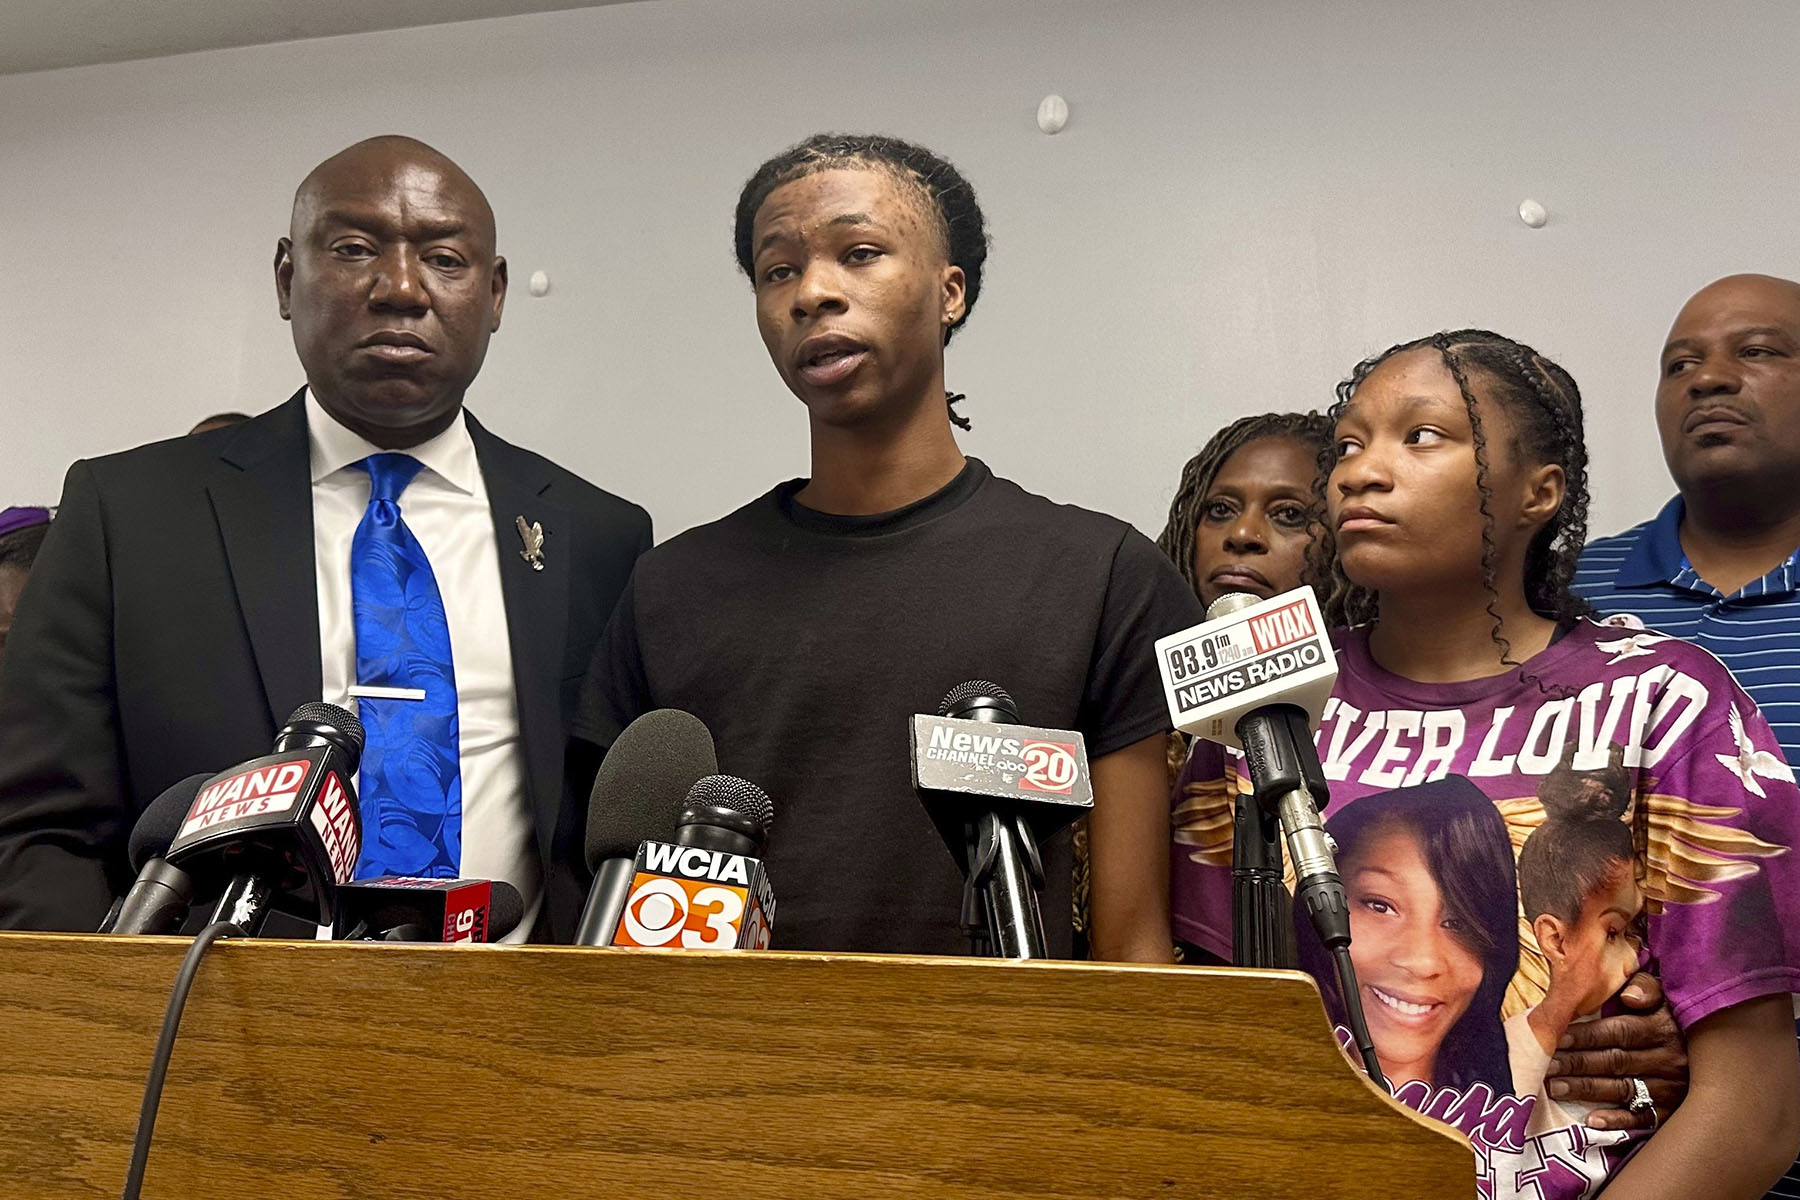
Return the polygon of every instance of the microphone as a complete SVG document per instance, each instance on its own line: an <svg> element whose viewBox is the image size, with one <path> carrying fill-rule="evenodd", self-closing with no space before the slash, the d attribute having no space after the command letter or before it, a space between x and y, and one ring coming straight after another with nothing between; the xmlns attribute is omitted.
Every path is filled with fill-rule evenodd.
<svg viewBox="0 0 1800 1200"><path fill-rule="evenodd" d="M760 855L774 814L772 801L760 787L736 777L715 774L701 778L690 788L672 843L647 839L637 850L629 892L610 945L694 949L768 949L772 936L775 902Z"/></svg>
<svg viewBox="0 0 1800 1200"><path fill-rule="evenodd" d="M170 786L143 811L131 833L128 848L129 861L137 872L136 879L100 932L120 934L164 934L176 931L186 916L194 896L193 882L185 871L168 863L163 857L199 791L210 776L204 773L193 775Z"/></svg>
<svg viewBox="0 0 1800 1200"><path fill-rule="evenodd" d="M1209 607L1205 623L1158 641L1156 647L1172 721L1186 732L1244 752L1257 802L1278 818L1298 880L1297 895L1328 948L1349 945L1348 905L1335 867L1334 850L1317 814L1328 791L1311 733L1337 675L1336 662L1312 588L1306 586L1264 601L1241 592L1223 595Z"/></svg>
<svg viewBox="0 0 1800 1200"><path fill-rule="evenodd" d="M1336 661L1312 587L1305 586L1265 600L1234 592L1213 601L1203 624L1159 640L1155 645L1172 722L1181 730L1243 752L1251 779L1252 799L1264 813L1276 815L1297 880L1296 897L1336 964L1347 1017L1371 1078L1384 1083L1366 1027L1349 952L1351 937L1348 900L1335 863L1335 848L1318 814L1330 797L1312 734L1337 675ZM1267 877L1279 873L1279 849L1254 844L1234 849L1234 896L1268 908ZM1278 945L1267 911L1234 916L1234 933L1270 939L1252 947L1236 947L1235 959L1272 954ZM1240 811L1233 833L1241 833L1253 823ZM1240 961L1239 965L1282 966L1278 961Z"/></svg>
<svg viewBox="0 0 1800 1200"><path fill-rule="evenodd" d="M610 946L634 883L639 846L648 841L669 835L679 821L688 793L697 781L719 770L712 736L700 719L678 709L657 709L640 716L621 731L600 766L591 791L585 857L594 878L573 944L581 946Z"/></svg>
<svg viewBox="0 0 1800 1200"><path fill-rule="evenodd" d="M766 845L768 831L774 816L772 800L759 786L742 779L728 775L712 774L697 781L689 790L686 804L679 816L675 839L676 846L698 847L744 856L758 856Z"/></svg>
<svg viewBox="0 0 1800 1200"><path fill-rule="evenodd" d="M515 887L504 881L386 876L349 883L338 888L338 914L333 936L336 940L391 941L447 943L487 943L499 941L516 928L524 912L523 899Z"/></svg>
<svg viewBox="0 0 1800 1200"><path fill-rule="evenodd" d="M962 922L977 954L986 954L990 945L999 956L1016 959L1041 958L1047 954L1040 904L1044 875L1037 845L1089 811L1093 803L1084 739L1077 731L1020 726L1015 702L1003 687L984 680L970 680L948 691L938 707L939 716L915 715L912 720L913 782L965 876Z"/></svg>
<svg viewBox="0 0 1800 1200"><path fill-rule="evenodd" d="M352 713L327 703L308 703L295 710L277 736L273 752L214 775L202 786L179 827L164 858L194 879L198 891L215 891L220 896L209 923L226 923L243 936L255 936L270 911L279 910L319 925L333 925L337 888L350 881L360 849L361 825L353 782L365 740L361 723Z"/></svg>

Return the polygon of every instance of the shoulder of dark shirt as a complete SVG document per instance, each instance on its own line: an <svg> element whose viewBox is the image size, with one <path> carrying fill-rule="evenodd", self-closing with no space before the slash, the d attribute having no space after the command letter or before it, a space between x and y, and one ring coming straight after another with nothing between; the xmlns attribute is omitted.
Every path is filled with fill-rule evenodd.
<svg viewBox="0 0 1800 1200"><path fill-rule="evenodd" d="M1139 533L1130 523L1109 514L1068 503L1056 501L1027 489L1010 479L995 473L988 484L988 500L1016 506L1020 516L1036 521L1040 516L1045 519L1043 533L1091 544L1096 541L1118 544ZM985 498L978 494L976 502Z"/></svg>
<svg viewBox="0 0 1800 1200"><path fill-rule="evenodd" d="M1149 537L1128 522L1113 515L1049 499L997 475L991 483L1016 508L1017 518L1037 536L1055 539L1070 547L1104 547L1112 554L1115 577L1155 580L1158 590L1167 588L1177 603L1189 602L1193 611L1191 623L1198 624L1204 617L1203 609L1176 567Z"/></svg>
<svg viewBox="0 0 1800 1200"><path fill-rule="evenodd" d="M677 569L689 564L713 562L720 551L741 547L749 534L774 515L772 511L762 511L772 504L770 493L766 492L724 516L689 528L659 543L640 557L638 571L656 572Z"/></svg>

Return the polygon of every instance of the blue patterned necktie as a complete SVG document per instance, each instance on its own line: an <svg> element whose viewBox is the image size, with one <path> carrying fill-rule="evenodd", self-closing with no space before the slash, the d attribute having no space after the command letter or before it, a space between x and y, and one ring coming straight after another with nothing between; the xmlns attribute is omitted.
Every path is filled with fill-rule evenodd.
<svg viewBox="0 0 1800 1200"><path fill-rule="evenodd" d="M351 546L351 583L356 651L356 682L365 687L423 689L424 699L358 697L360 718L367 732L358 785L364 843L355 873L358 879L390 874L429 877L457 877L461 858L462 814L457 695L448 626L440 593L426 553L402 519L398 498L424 464L402 453L373 454L356 465L370 474L370 502Z"/></svg>

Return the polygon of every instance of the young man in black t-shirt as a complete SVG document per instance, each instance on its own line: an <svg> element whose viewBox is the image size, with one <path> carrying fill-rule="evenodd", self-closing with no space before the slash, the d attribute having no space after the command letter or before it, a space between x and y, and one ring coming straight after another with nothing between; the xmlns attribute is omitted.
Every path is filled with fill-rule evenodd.
<svg viewBox="0 0 1800 1200"><path fill-rule="evenodd" d="M784 949L966 954L969 943L960 928L961 873L911 786L909 720L966 679L990 679L1014 694L1022 722L1083 731L1097 800L1090 826L1095 956L1168 962L1166 716L1152 642L1202 619L1197 600L1150 542L1121 521L1029 494L957 450L944 384L944 346L977 297L987 240L972 190L949 164L919 147L885 138L818 136L763 164L737 205L737 258L755 285L759 327L779 373L810 411L812 473L644 555L597 651L575 724L576 736L604 749L641 712L664 706L693 712L714 732L721 769L765 786L777 803L766 863L779 902L773 944ZM1045 927L1052 953L1070 953L1068 835L1045 846Z"/></svg>

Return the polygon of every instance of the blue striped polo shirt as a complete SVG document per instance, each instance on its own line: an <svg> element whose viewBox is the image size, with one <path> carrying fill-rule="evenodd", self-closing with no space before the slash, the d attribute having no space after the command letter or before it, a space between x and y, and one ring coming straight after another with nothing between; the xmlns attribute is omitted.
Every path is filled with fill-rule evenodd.
<svg viewBox="0 0 1800 1200"><path fill-rule="evenodd" d="M1604 614L1632 613L1648 627L1699 644L1721 660L1753 698L1778 739L1790 764L1800 764L1800 551L1729 597L1700 578L1688 561L1677 536L1685 505L1677 495L1652 519L1621 534L1591 542L1581 556L1571 588Z"/></svg>
<svg viewBox="0 0 1800 1200"><path fill-rule="evenodd" d="M1795 591L1800 572L1800 549L1761 578L1728 597L1699 577L1679 543L1679 526L1686 507L1678 494L1651 520L1618 535L1589 543L1580 558L1571 588L1605 615L1627 613L1637 616L1648 627L1700 644L1719 658L1754 699L1777 738L1790 764L1800 767L1800 595ZM1800 1165L1799 1161L1769 1194L1768 1200L1800 1200Z"/></svg>

